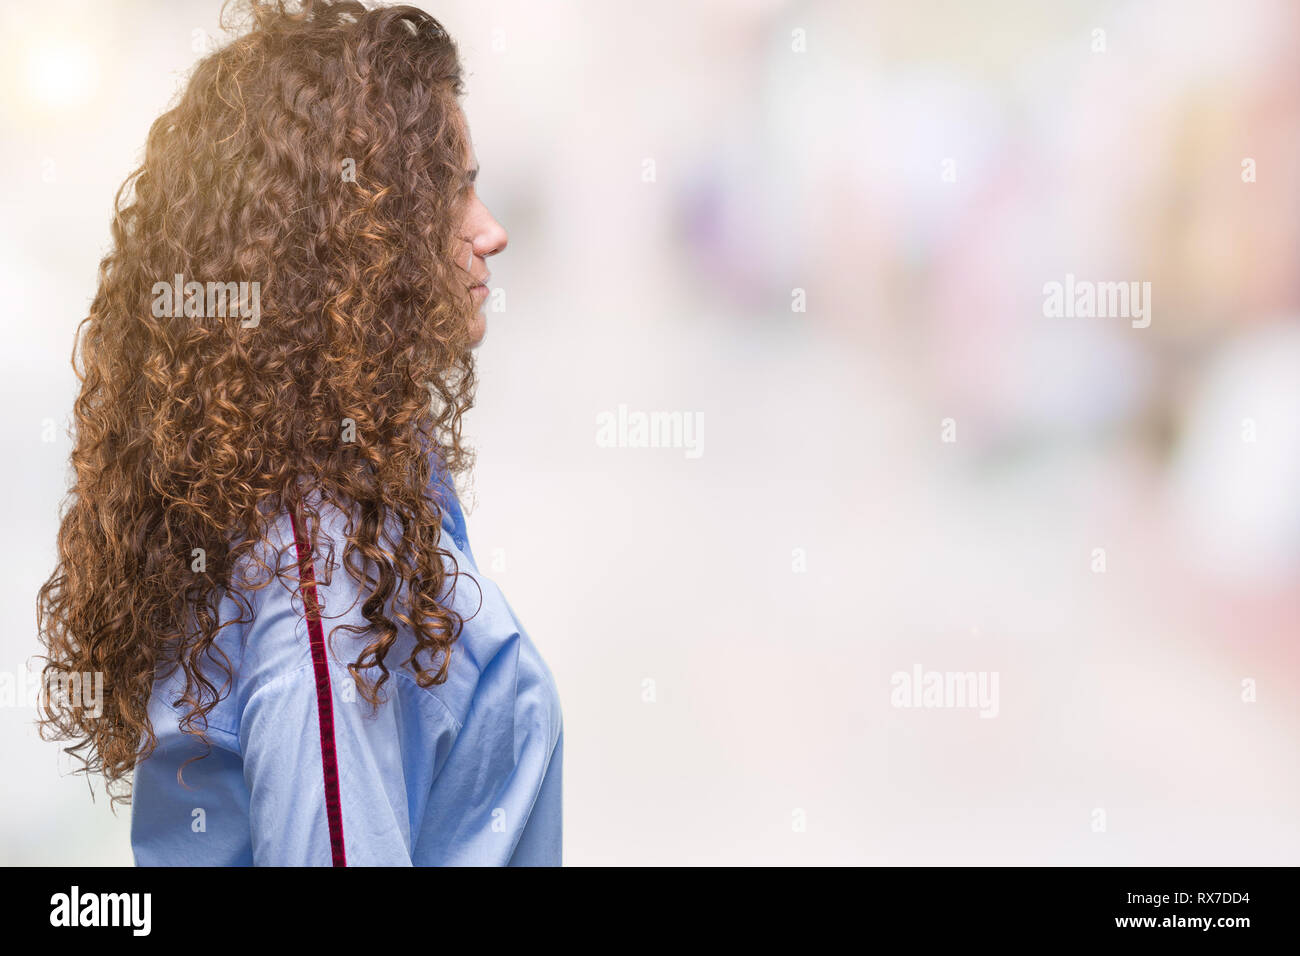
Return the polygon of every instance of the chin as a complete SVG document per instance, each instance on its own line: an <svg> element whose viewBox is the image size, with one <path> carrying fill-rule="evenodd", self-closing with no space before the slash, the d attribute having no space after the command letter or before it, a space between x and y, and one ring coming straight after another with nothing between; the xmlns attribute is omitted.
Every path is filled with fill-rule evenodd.
<svg viewBox="0 0 1300 956"><path fill-rule="evenodd" d="M482 343L485 337L487 324L485 316L481 313L476 313L470 321L470 349L475 348Z"/></svg>

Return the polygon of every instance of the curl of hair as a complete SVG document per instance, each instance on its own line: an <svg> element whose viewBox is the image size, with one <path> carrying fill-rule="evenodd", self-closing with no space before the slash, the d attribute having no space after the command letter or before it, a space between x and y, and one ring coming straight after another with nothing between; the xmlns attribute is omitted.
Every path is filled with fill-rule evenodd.
<svg viewBox="0 0 1300 956"><path fill-rule="evenodd" d="M146 710L156 678L184 670L184 730L200 736L235 675L214 642L222 628L252 620L246 590L268 585L281 571L255 582L235 570L257 564L277 514L297 512L315 548L321 519L307 492L349 514L342 562L361 589L365 628L349 628L359 649L351 669L365 698L377 706L400 621L415 634L415 650L406 661L422 687L445 681L452 648L463 624L445 596L459 571L445 569L439 541L443 505L431 486L435 454L452 476L473 464L459 432L475 390L467 275L453 260L466 198L467 131L459 105L463 88L457 47L436 19L411 6L368 9L358 2L244 2L222 13L235 38L199 61L177 101L149 130L144 159L120 189L89 315L79 325L72 362L81 386L73 411L73 479L57 539L58 564L37 597L45 686L83 674L103 673L103 706L99 715L43 694L38 723L45 739L70 740L81 772L101 773L114 802L130 802L130 770L158 744ZM154 316L154 285L177 276L201 283L259 282L261 323L245 328L240 316ZM235 599L240 616L222 621L223 595ZM345 419L355 422L355 441L340 440ZM190 558L195 547L207 552L203 571Z"/></svg>

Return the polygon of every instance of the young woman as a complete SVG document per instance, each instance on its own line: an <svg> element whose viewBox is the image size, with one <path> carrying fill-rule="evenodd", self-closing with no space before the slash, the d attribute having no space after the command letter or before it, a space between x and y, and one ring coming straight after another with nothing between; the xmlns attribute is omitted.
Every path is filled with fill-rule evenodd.
<svg viewBox="0 0 1300 956"><path fill-rule="evenodd" d="M59 565L39 593L40 630L48 650L41 726L132 805L132 844L139 865L558 865L561 861L562 712L552 676L497 586L478 573L452 480L471 465L459 429L476 387L472 349L484 336L487 258L506 248L506 234L475 194L476 163L459 100L463 91L457 48L437 20L414 8L307 1L289 9L280 1L250 5L248 30L198 65L178 104L153 124L142 165L122 187L93 305L80 331L72 490L58 538ZM78 706L78 681L103 675L102 713Z"/></svg>

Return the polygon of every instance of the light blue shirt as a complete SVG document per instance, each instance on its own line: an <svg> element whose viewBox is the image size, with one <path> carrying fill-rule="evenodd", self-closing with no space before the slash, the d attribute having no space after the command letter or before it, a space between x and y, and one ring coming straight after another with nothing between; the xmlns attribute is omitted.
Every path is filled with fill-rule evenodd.
<svg viewBox="0 0 1300 956"><path fill-rule="evenodd" d="M435 479L446 493L441 546L452 554L461 572L451 605L466 621L452 650L446 683L422 689L405 663L415 638L399 621L397 642L385 658L390 674L377 715L357 690L348 669L362 643L338 624L364 625L357 585L341 562L346 515L326 508L313 562L324 637L315 658L303 602L282 582L246 592L256 620L222 630L216 642L236 672L230 692L208 716L209 754L183 767L185 786L177 782L177 769L188 759L205 751L202 742L180 731L178 721L186 708L173 706L185 684L181 671L157 682L148 708L159 748L135 767L130 837L136 865L561 865L562 710L553 677L497 585L480 574L470 549L462 509L443 471ZM296 557L293 524L286 513L274 527L272 544L286 548L285 567ZM335 558L329 585L322 582L331 540ZM222 620L239 617L238 604L226 597Z"/></svg>

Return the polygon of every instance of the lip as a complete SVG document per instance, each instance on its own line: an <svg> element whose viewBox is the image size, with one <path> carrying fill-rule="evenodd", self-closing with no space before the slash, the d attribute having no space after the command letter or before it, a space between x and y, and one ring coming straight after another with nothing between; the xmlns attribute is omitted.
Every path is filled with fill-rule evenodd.
<svg viewBox="0 0 1300 956"><path fill-rule="evenodd" d="M469 288L471 292L477 295L481 294L486 295L488 291L488 287L483 283L479 283Z"/></svg>

